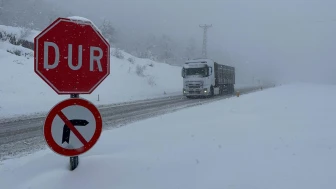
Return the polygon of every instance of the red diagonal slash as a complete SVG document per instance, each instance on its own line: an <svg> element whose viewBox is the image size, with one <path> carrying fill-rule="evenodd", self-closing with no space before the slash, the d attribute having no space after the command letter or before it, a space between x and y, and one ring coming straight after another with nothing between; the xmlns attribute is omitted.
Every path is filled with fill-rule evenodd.
<svg viewBox="0 0 336 189"><path fill-rule="evenodd" d="M63 113L61 110L58 114L58 115L69 128L74 134L81 142L84 146L85 145L88 143L86 140L79 132L75 127L67 118Z"/></svg>

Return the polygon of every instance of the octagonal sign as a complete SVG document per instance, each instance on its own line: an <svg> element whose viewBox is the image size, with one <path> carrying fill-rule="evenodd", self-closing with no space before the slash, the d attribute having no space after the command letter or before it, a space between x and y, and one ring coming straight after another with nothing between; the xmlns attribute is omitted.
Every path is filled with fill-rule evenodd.
<svg viewBox="0 0 336 189"><path fill-rule="evenodd" d="M35 73L41 77L57 94L91 94L97 86L110 74L110 48L109 44L90 20L82 20L67 18L58 18L49 26L34 38L34 65Z"/></svg>

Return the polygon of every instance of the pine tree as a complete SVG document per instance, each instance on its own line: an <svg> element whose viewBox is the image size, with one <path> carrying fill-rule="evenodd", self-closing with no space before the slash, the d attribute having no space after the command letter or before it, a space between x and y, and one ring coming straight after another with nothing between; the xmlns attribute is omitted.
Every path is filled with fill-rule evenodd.
<svg viewBox="0 0 336 189"><path fill-rule="evenodd" d="M116 32L115 28L114 28L109 20L104 19L104 20L100 28L99 28L101 31L103 36L108 40L111 45L114 44L114 47L116 42L117 42L116 37Z"/></svg>

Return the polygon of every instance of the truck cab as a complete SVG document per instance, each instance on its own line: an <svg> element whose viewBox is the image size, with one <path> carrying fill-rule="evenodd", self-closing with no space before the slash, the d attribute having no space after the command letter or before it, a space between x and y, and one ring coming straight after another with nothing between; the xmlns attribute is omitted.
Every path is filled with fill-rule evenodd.
<svg viewBox="0 0 336 189"><path fill-rule="evenodd" d="M213 71L214 63L212 60L208 59L196 59L194 60L190 60L186 61L182 68L183 86L183 95L188 97L195 96L210 96L214 95L214 91L215 79Z"/></svg>

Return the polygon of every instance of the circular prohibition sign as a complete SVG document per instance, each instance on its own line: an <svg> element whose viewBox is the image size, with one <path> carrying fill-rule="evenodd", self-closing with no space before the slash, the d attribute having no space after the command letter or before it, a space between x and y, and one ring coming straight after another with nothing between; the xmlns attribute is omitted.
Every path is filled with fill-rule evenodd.
<svg viewBox="0 0 336 189"><path fill-rule="evenodd" d="M81 98L71 98L60 102L53 107L48 114L45 121L43 131L45 140L47 144L51 149L51 150L60 155L67 156L77 156L86 152L92 148L96 143L101 135L102 129L102 119L101 115L99 111L95 105L89 101ZM79 120L80 116L85 119L90 119L90 121L84 120ZM71 131L73 133L72 140L70 140L70 135ZM76 127L77 126L86 126L84 127Z"/></svg>

